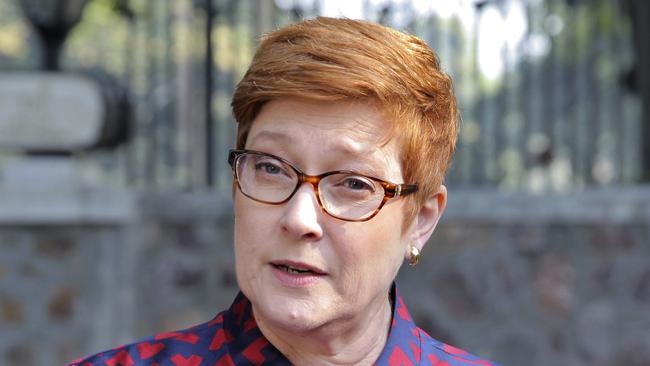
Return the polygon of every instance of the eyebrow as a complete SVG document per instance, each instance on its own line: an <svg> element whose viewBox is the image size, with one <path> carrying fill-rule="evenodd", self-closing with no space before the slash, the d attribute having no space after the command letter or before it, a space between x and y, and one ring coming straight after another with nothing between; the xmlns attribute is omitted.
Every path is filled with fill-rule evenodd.
<svg viewBox="0 0 650 366"><path fill-rule="evenodd" d="M266 131L265 129L251 139L251 145L260 140L270 140L275 142L288 143L294 142L291 136L281 132ZM335 151L339 152L346 155L352 155L356 157L363 159L367 154L362 150L355 147L355 145L346 143L337 143L332 145Z"/></svg>
<svg viewBox="0 0 650 366"><path fill-rule="evenodd" d="M363 159L363 155L361 159L353 163L358 163L361 165L354 164L353 168L349 170L363 173L380 179L387 179L384 176L385 173L382 168L373 164L369 160Z"/></svg>
<svg viewBox="0 0 650 366"><path fill-rule="evenodd" d="M361 165L348 170L355 171L382 179L384 171L373 163L377 163L368 159L368 154L362 150L354 147L356 146L346 143L340 143L333 146L336 152L342 155L354 157L351 161L355 165ZM257 142L267 140L274 142L285 143L289 144L293 142L293 138L291 136L284 133L264 130L252 138L251 145L253 145Z"/></svg>
<svg viewBox="0 0 650 366"><path fill-rule="evenodd" d="M256 141L261 139L276 140L282 142L291 142L291 137L283 133L274 132L270 131L261 131L260 133L253 137L252 141L251 139L251 144L255 143Z"/></svg>

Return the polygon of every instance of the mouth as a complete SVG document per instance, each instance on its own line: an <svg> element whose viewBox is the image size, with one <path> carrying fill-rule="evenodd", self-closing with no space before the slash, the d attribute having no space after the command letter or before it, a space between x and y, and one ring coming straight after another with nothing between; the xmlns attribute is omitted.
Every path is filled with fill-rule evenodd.
<svg viewBox="0 0 650 366"><path fill-rule="evenodd" d="M306 264L293 262L283 261L269 263L275 268L282 271L293 275L308 276L321 276L327 274L319 269L315 267Z"/></svg>

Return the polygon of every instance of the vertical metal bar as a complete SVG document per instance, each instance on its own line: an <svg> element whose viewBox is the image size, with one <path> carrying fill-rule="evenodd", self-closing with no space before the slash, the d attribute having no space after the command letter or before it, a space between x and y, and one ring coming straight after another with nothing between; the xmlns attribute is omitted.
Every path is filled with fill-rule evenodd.
<svg viewBox="0 0 650 366"><path fill-rule="evenodd" d="M135 54L136 31L135 22L136 20L129 16L127 26L128 32L131 36L127 38L124 47L125 70L123 82L135 98L134 104L138 102L134 90L134 84L132 80L134 74ZM131 122L127 127L128 129L129 140L124 147L125 161L125 179L128 186L135 186L136 178L135 172L136 156L135 151L136 147L134 142L136 133L137 118L133 118ZM134 109L138 108L137 105L133 105ZM135 110L133 115L136 115Z"/></svg>
<svg viewBox="0 0 650 366"><path fill-rule="evenodd" d="M195 186L194 173L194 146L191 142L193 137L193 130L197 125L196 116L192 113L193 101L190 95L193 67L187 46L180 46L190 43L190 28L193 23L192 15L191 0L174 1L172 13L177 25L174 29L174 40L176 44L174 57L176 78L175 77L176 91L175 128L177 132L175 136L175 143L177 154L177 162L182 173L183 180L180 185L184 188L191 188ZM203 175L203 164L200 171Z"/></svg>
<svg viewBox="0 0 650 366"><path fill-rule="evenodd" d="M481 100L479 113L481 130L479 141L477 141L479 154L480 164L482 167L478 183L485 185L492 185L496 180L496 171L497 143L496 139L498 132L497 122L498 108L498 104L501 97L503 85L500 80L492 80L493 83L498 83L494 90L484 93Z"/></svg>
<svg viewBox="0 0 650 366"><path fill-rule="evenodd" d="M473 117L469 122L474 125L465 124L464 130L466 136L470 135L471 139L466 137L465 154L466 158L464 168L464 181L467 185L474 184L478 184L479 180L477 175L480 169L478 167L480 163L480 152L478 151L478 139L473 132L468 134L466 130L472 126L476 129L481 127L481 118L479 106L484 96L479 80L481 76L479 66L479 57L478 53L479 45L479 24L481 16L480 9L476 9L477 16L474 21L471 42L472 40L472 68L470 72L470 77L472 81L474 89L471 100L472 104L468 109ZM452 33L448 38L448 40L456 35Z"/></svg>
<svg viewBox="0 0 650 366"><path fill-rule="evenodd" d="M600 24L600 1L591 4L591 9L584 9L586 12L590 10L595 12L596 17L588 17L586 23L588 38L582 41L586 42L584 53L584 64L585 80L584 88L586 98L583 102L585 107L585 111L583 125L584 140L585 144L583 154L585 173L585 183L588 185L595 183L594 170L595 155L597 154L597 141L600 134L600 120L601 116L596 112L600 102L599 95L597 91L598 85L596 78L595 62L597 55L598 40L602 36ZM589 6L589 4L585 4L582 6Z"/></svg>
<svg viewBox="0 0 650 366"><path fill-rule="evenodd" d="M246 20L244 15L250 13L246 7L248 2L244 0L239 1L230 1L222 6L213 26L221 31L214 33L219 37L214 39L215 44L223 43L230 45L228 58L232 61L225 63L217 61L213 80L214 88L213 94L216 101L214 111L214 126L215 130L213 159L215 159L213 167L214 174L213 185L215 189L221 189L227 187L230 180L230 176L226 160L225 148L232 147L233 138L231 132L234 124L230 119L230 115L225 101L230 99L234 91L236 69L248 61L240 60L241 48L245 46L241 41L242 37L241 33L242 25ZM222 31L226 28L230 31Z"/></svg>
<svg viewBox="0 0 650 366"><path fill-rule="evenodd" d="M177 186L178 169L177 148L173 138L176 134L174 120L173 122L175 104L173 103L178 99L172 94L175 92L171 82L174 78L174 72L172 62L172 36L171 31L173 27L172 3L168 1L164 1L162 7L159 23L164 41L164 48L161 52L161 73L160 78L164 92L164 103L161 110L163 114L161 137L162 143L162 152L161 150L162 161L163 181L165 185L172 186Z"/></svg>
<svg viewBox="0 0 650 366"><path fill-rule="evenodd" d="M566 90L570 79L566 69L568 67L562 61L563 57L565 60L569 50L566 36L561 35L552 40L551 58L553 66L548 77L552 91L550 98L550 109L551 113L548 117L552 124L552 129L551 133L552 137L550 146L552 154L551 158L557 163L568 159L568 141L571 131L568 127L568 109L566 108L567 92ZM549 5L549 8L552 13L559 14L564 6L557 0L552 0ZM565 189L567 185L566 177L563 176L561 181L552 182L560 185L553 188ZM566 170L564 174L570 174ZM566 34L566 29L562 31Z"/></svg>
<svg viewBox="0 0 650 366"><path fill-rule="evenodd" d="M574 43L572 48L575 53L575 68L573 74L575 79L574 82L575 88L571 107L573 120L573 149L574 185L580 188L584 185L586 176L588 175L588 168L585 164L584 153L586 143L585 139L587 138L584 124L586 119L586 105L588 97L584 96L588 93L587 68L586 51L584 43L584 35L581 39L581 34L587 31L583 31L586 21L584 16L580 16L580 10L582 7L581 1L576 0L571 10L573 14L572 18L577 20L571 23L574 25L574 33L572 39Z"/></svg>
<svg viewBox="0 0 650 366"><path fill-rule="evenodd" d="M611 184L615 182L620 183L620 174L618 173L620 164L615 160L615 146L618 142L617 136L620 129L613 128L613 122L616 117L613 113L618 95L615 81L610 72L601 72L597 73L598 96L600 103L596 106L598 115L600 120L600 133L596 155L597 156L596 163L599 167L599 176L596 177L600 184ZM610 0L601 0L599 5L601 9L599 17L600 21L599 31L600 45L597 57L597 64L601 70L606 66L605 70L608 70L610 65L614 67L617 58L611 58L608 56L613 54L612 40L616 35L616 27L612 26L611 30L607 31L602 30L603 23L602 14L608 14L616 19L616 11Z"/></svg>
<svg viewBox="0 0 650 366"><path fill-rule="evenodd" d="M267 32L271 30L273 26L273 22L274 4L272 0L259 0L254 2L255 20L255 32L256 38Z"/></svg>
<svg viewBox="0 0 650 366"><path fill-rule="evenodd" d="M291 16L292 22L296 22L300 21L303 17L304 16L304 12L299 3L300 2L294 1L293 8L292 6L291 12Z"/></svg>
<svg viewBox="0 0 650 366"><path fill-rule="evenodd" d="M612 99L609 114L610 122L609 127L612 132L614 145L612 151L612 159L614 166L617 184L625 184L630 182L625 180L625 175L626 167L629 163L623 159L623 151L625 127L628 123L622 110L623 96L623 87L620 81L619 72L610 83L610 88L612 88ZM609 0L610 5L614 10L616 14L615 31L608 40L609 50L612 54L623 55L627 47L625 40L621 35L622 25L625 24L625 19L621 13L621 9L616 0ZM623 70L625 67L621 59L617 57L614 66L617 70Z"/></svg>
<svg viewBox="0 0 650 366"><path fill-rule="evenodd" d="M147 56L149 51L148 47L147 20L147 13L141 13L133 18L134 30L131 38L132 42L133 52L131 56L134 60L131 64L132 71L131 78L129 82L132 94L135 98L134 105L134 116L130 143L132 162L132 174L134 187L140 186L147 182L148 166L147 158L149 141L142 139L142 131L148 127L147 113L148 109L147 92L148 69L149 65Z"/></svg>
<svg viewBox="0 0 650 366"><path fill-rule="evenodd" d="M504 72L500 102L501 109L497 121L497 141L496 146L500 149L496 157L497 177L497 183L502 185L510 189L517 188L521 186L523 172L520 165L515 162L513 153L517 152L516 142L520 135L522 119L517 111L518 105L516 89L518 82L518 71L517 64L511 62L514 58L507 44L504 48Z"/></svg>
<svg viewBox="0 0 650 366"><path fill-rule="evenodd" d="M543 119L544 111L544 106L543 102L544 94L544 59L540 59L538 54L530 62L530 80L527 102L529 109L529 116L528 122L529 126L528 133L524 138L526 139L525 143L527 162L526 166L529 172L534 172L541 168L539 151L535 149L531 149L533 141L538 138L540 142L549 137L544 132L544 123ZM530 26L534 33L542 33L544 18L544 4L540 3L532 6L536 7L530 10ZM531 182L532 184L541 183L541 187L530 187L537 189L544 188L546 181L538 182Z"/></svg>
<svg viewBox="0 0 650 366"><path fill-rule="evenodd" d="M532 160L527 148L527 139L532 135L531 123L533 116L532 103L530 102L533 79L532 67L533 62L528 54L524 57L519 67L520 79L520 83L518 87L518 94L527 96L525 98L521 98L519 106L522 119L521 131L517 145L517 152L521 155L523 170L523 175L522 180L524 185L527 185L528 175L532 165ZM533 16L534 10L531 3L525 3L525 12L527 27L526 34L524 40L527 44L528 49L531 37L534 33L533 26Z"/></svg>
<svg viewBox="0 0 650 366"><path fill-rule="evenodd" d="M206 44L205 67L206 76L205 83L205 112L206 124L205 122L206 134L205 138L206 140L206 186L211 187L214 183L214 135L213 137L214 130L212 104L213 92L213 67L214 63L213 56L212 32L214 19L214 9L212 0L206 0Z"/></svg>
<svg viewBox="0 0 650 366"><path fill-rule="evenodd" d="M638 178L638 165L640 160L636 154L638 146L628 142L636 140L640 135L635 132L635 127L637 127L637 119L633 118L634 108L630 108L631 94L620 88L617 91L616 105L612 113L620 118L620 125L616 128L618 135L617 142L616 157L620 168L621 182L624 184L630 184L636 182ZM614 54L619 55L628 55L632 53L633 49L633 45L631 37L633 30L628 27L631 25L631 20L621 7L616 7L619 9L618 16L620 21L616 22L616 36L613 42ZM625 70L630 67L624 61L617 59L619 70ZM623 79L621 80L629 90L630 86L629 81L629 75L622 74Z"/></svg>
<svg viewBox="0 0 650 366"><path fill-rule="evenodd" d="M550 172L557 147L557 141L554 132L554 127L557 122L557 116L553 107L554 86L552 82L552 77L554 70L557 66L555 62L558 52L558 47L557 38L552 34L548 34L549 48L548 53L544 58L540 66L540 80L541 102L539 105L538 118L540 133L547 138L546 144L539 147L539 151L536 151L536 159L538 166L545 171L545 184L548 190L553 188L552 176ZM553 0L547 0L542 6L543 14L553 14Z"/></svg>
<svg viewBox="0 0 650 366"><path fill-rule="evenodd" d="M636 56L637 85L642 105L642 113L640 137L641 147L641 181L650 182L650 65L650 45L648 45L647 35L650 34L650 7L650 3L646 0L634 0L632 13Z"/></svg>
<svg viewBox="0 0 650 366"><path fill-rule="evenodd" d="M146 140L146 156L144 160L146 173L145 180L145 185L153 187L156 187L157 167L158 163L157 154L159 142L156 121L156 108L154 94L156 72L154 52L151 52L153 47L151 41L155 36L155 13L156 9L154 2L147 2L145 21L149 23L144 26L145 32L147 35L144 47L146 48L145 57L147 57L146 64L146 72L147 76L146 85L146 89L147 101L150 106L149 113L145 113L145 129L150 138Z"/></svg>

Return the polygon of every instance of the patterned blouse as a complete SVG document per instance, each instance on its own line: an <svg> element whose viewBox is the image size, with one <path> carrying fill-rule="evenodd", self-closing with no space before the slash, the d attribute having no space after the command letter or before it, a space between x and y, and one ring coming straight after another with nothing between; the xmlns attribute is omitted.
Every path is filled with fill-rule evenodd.
<svg viewBox="0 0 650 366"><path fill-rule="evenodd" d="M67 366L207 366L250 365L292 365L263 335L252 316L251 303L241 292L229 309L220 313L211 321L184 330L162 333L141 341L120 347L72 362ZM424 331L416 326L395 286L392 287L391 296L394 305L392 324L386 345L375 365L398 366L424 365L431 366L498 366L498 364L483 360L466 352L433 339Z"/></svg>

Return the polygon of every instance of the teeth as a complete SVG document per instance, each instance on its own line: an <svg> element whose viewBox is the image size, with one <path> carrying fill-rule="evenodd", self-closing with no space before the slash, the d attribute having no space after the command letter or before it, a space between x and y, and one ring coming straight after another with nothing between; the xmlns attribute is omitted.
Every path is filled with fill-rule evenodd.
<svg viewBox="0 0 650 366"><path fill-rule="evenodd" d="M294 274L303 274L313 272L309 270L303 270L283 265L276 266L286 272Z"/></svg>

